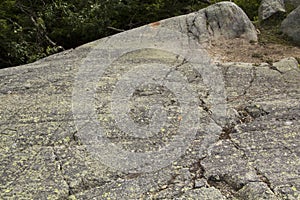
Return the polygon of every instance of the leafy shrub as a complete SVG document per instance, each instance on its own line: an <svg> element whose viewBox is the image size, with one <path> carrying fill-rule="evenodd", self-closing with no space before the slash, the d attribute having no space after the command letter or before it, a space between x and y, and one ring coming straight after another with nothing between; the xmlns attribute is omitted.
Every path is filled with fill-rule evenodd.
<svg viewBox="0 0 300 200"><path fill-rule="evenodd" d="M261 0L234 0L235 3L244 10L244 11L252 21L256 19L257 19L259 6L260 6Z"/></svg>
<svg viewBox="0 0 300 200"><path fill-rule="evenodd" d="M93 40L113 34L120 30L126 30L146 24L155 21L195 11L207 6L208 4L204 3L200 0L147 0L143 1L137 0L2 0L0 4L0 68L18 65L34 61L45 56L55 53L63 49L69 49ZM234 0L234 2L244 10L253 21L257 15L258 8L260 0ZM213 3L219 2L219 0L211 1Z"/></svg>

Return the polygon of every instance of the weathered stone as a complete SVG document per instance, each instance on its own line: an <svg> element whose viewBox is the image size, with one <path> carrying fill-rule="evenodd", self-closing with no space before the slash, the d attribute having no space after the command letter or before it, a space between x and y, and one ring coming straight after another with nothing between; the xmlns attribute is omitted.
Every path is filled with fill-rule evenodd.
<svg viewBox="0 0 300 200"><path fill-rule="evenodd" d="M293 57L273 64L229 63L215 65L201 44L213 39L237 37L245 37L250 40L255 39L256 35L247 21L238 19L242 14L233 3L220 3L197 13L161 21L87 44L75 49L51 56L31 64L0 70L0 199L7 199L205 199L230 199L251 197L255 198L272 197L290 199L299 199L300 140L299 136L300 128L300 70ZM117 122L127 108L128 113L120 121L127 122L132 119L134 129ZM228 20L219 17L231 16L244 28L230 29L236 27L235 23L231 26ZM150 153L148 158L139 156L151 152L163 155L155 160ZM207 22L211 23L212 33L201 27ZM109 148L100 142L106 137L112 144ZM175 159L166 162L178 150L182 150ZM207 14L208 10L223 14L215 18L213 13ZM218 29L217 23L219 19L226 24ZM152 128L158 132L144 131L141 127ZM159 126L148 127L155 119ZM153 164L162 165L154 170L150 171ZM226 110L230 110L234 114L226 115ZM173 149L163 149L176 144ZM130 95L119 96L127 91ZM200 19L205 14L210 17ZM124 162L116 162L117 158ZM135 86L134 90L127 90ZM115 146L120 147L117 152ZM101 126L100 130L95 124ZM177 138L177 142L171 143Z"/></svg>
<svg viewBox="0 0 300 200"><path fill-rule="evenodd" d="M216 200L215 199L223 200L227 199L220 193L221 192L213 187L210 188L207 188L195 189L187 191L186 193L179 198L178 199L178 200L195 199Z"/></svg>
<svg viewBox="0 0 300 200"><path fill-rule="evenodd" d="M298 63L298 62L295 58L291 57L290 58L286 58L272 64L274 65L271 66L275 67L274 69L278 70L278 71L286 74L287 73L293 73L293 70L298 68L296 67L298 67L300 63Z"/></svg>
<svg viewBox="0 0 300 200"><path fill-rule="evenodd" d="M239 191L237 195L241 200L266 200L264 199L273 200L279 200L269 188L267 184L263 182L251 182L246 185L240 190Z"/></svg>
<svg viewBox="0 0 300 200"><path fill-rule="evenodd" d="M231 2L221 2L210 6L195 13L192 13L185 16L182 16L165 20L162 21L162 26L166 26L169 28L173 28L189 35L193 37L197 38L200 43L208 42L212 40L216 40L238 38L243 38L249 41L257 41L257 34L256 29L242 9L235 4Z"/></svg>
<svg viewBox="0 0 300 200"><path fill-rule="evenodd" d="M292 39L296 44L300 45L300 7L299 5L296 9L291 12L281 24L281 28L280 26L281 31Z"/></svg>
<svg viewBox="0 0 300 200"><path fill-rule="evenodd" d="M230 83L227 88L229 101L232 108L234 108L239 115L236 120L240 124L231 129L231 133L228 137L235 147L243 153L240 159L245 160L256 172L260 180L268 185L270 189L278 198L299 199L299 180L298 170L300 166L299 155L299 131L300 133L299 106L299 68L294 59L285 59L272 65L268 64L263 64L260 66L253 66L241 64L228 64L227 73L227 83ZM240 84L242 76L233 75L241 71L237 69L239 68L251 76L250 81L243 89L239 90L235 89ZM253 105L266 114L262 115L253 115L246 109L249 105ZM221 171L220 175L225 174Z"/></svg>
<svg viewBox="0 0 300 200"><path fill-rule="evenodd" d="M284 5L284 0L262 0L261 5L260 5L258 14L260 21L264 21L266 20L275 14L281 13L285 13L286 11Z"/></svg>
<svg viewBox="0 0 300 200"><path fill-rule="evenodd" d="M209 183L224 184L229 186L233 191L237 191L243 187L247 182L259 181L259 177L257 175L255 171L249 163L244 159L244 155L242 151L238 150L230 140L224 139L226 140L221 140L214 144L210 149L207 156L201 163L205 171L204 175L209 181Z"/></svg>

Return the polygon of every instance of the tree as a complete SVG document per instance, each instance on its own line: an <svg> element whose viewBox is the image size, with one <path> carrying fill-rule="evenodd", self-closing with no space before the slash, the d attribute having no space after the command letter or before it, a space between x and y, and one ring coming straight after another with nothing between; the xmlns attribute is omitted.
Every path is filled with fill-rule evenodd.
<svg viewBox="0 0 300 200"><path fill-rule="evenodd" d="M12 66L32 62L38 59L65 49L73 48L80 45L121 31L131 29L149 23L163 19L192 12L207 6L208 4L203 2L203 0L146 0L142 1L138 0L2 0L0 4L0 68ZM259 0L234 0L238 5L245 9L246 13L253 19L257 14Z"/></svg>

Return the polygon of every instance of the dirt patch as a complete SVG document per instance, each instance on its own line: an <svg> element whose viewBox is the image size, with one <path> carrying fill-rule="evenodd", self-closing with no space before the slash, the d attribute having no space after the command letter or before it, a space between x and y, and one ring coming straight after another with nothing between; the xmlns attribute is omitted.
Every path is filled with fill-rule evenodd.
<svg viewBox="0 0 300 200"><path fill-rule="evenodd" d="M209 53L213 56L216 61L225 62L240 62L255 63L259 63L263 62L272 63L284 58L289 57L295 57L299 63L300 59L300 47L295 46L291 45L282 44L266 43L252 43L248 41L241 39L237 38L237 39L228 40L224 41L215 41L210 44L207 49Z"/></svg>

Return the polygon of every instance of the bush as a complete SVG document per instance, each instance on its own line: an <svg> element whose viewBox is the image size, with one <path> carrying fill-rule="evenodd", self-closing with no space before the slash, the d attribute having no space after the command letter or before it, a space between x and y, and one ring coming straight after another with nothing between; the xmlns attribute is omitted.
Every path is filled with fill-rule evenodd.
<svg viewBox="0 0 300 200"><path fill-rule="evenodd" d="M259 5L260 7L261 0L234 0L235 3L244 10L244 11L253 22L256 18L257 20Z"/></svg>
<svg viewBox="0 0 300 200"><path fill-rule="evenodd" d="M115 33L119 30L126 30L159 20L196 11L208 5L198 0L148 0L144 1L136 0L38 0L3 0L0 4L0 68L23 64L34 61L43 57L57 52L63 49L73 48L80 45ZM245 10L252 21L257 15L258 8L260 1L256 0L234 0L235 3Z"/></svg>

